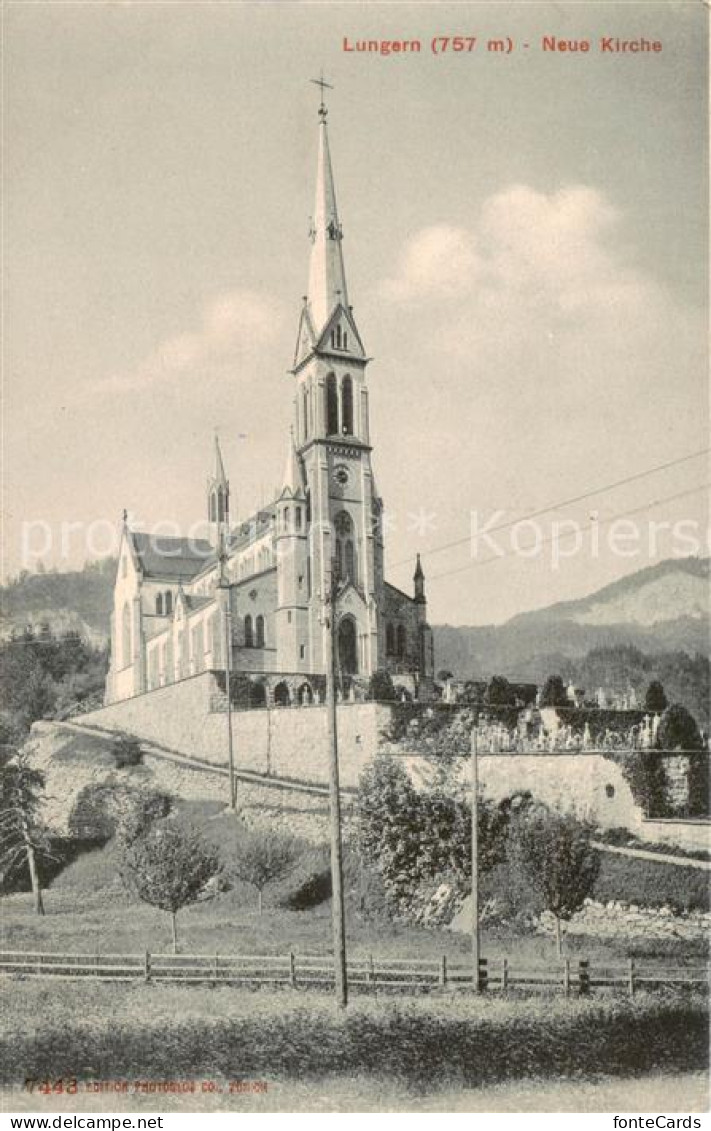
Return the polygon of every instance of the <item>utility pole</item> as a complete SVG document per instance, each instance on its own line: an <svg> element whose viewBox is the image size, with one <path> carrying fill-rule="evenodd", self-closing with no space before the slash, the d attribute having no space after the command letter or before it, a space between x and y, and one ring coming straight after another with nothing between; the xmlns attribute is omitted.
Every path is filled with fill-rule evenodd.
<svg viewBox="0 0 711 1131"><path fill-rule="evenodd" d="M226 586L226 611L225 622L226 628L225 637L225 670L227 705L228 760L229 766L229 783L230 805L231 811L236 811L237 801L237 784L235 776L233 735L231 701L231 655L232 633L232 619L230 603L230 593L229 586Z"/></svg>
<svg viewBox="0 0 711 1131"><path fill-rule="evenodd" d="M479 974L480 956L478 849L478 735L476 725L472 730L470 735L472 796L471 807L471 892L472 914L472 981L474 993L478 993L480 986Z"/></svg>
<svg viewBox="0 0 711 1131"><path fill-rule="evenodd" d="M325 600L324 632L326 668L326 692L329 762L330 832L332 891L332 915L336 1002L340 1009L347 1006L347 980L344 900L338 755L336 683L335 675L336 657L336 601L338 581L334 562L332 560L328 594Z"/></svg>
<svg viewBox="0 0 711 1131"><path fill-rule="evenodd" d="M232 626L231 597L229 582L226 572L226 549L221 529L218 535L219 541L218 547L219 565L219 585L223 593L223 603L225 614L225 654L224 665L226 689L226 713L227 721L230 811L235 812L237 805L237 784L235 776L233 735L231 703L231 672Z"/></svg>

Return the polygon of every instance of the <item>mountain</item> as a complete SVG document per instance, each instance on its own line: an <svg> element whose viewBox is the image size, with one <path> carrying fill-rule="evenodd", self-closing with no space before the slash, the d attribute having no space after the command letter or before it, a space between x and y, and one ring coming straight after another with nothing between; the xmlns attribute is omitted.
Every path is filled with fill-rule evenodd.
<svg viewBox="0 0 711 1131"><path fill-rule="evenodd" d="M564 665L567 660L580 658L593 649L632 645L644 653L675 652L709 654L710 636L709 581L711 574L709 558L670 559L636 572L585 597L517 615L501 625L476 627L434 626L436 668L453 670L457 675L480 679L496 673L523 680L539 680L541 671L547 673Z"/></svg>
<svg viewBox="0 0 711 1131"><path fill-rule="evenodd" d="M711 574L709 558L670 559L638 571L583 598L516 615L502 625L475 627L434 626L436 670L450 670L462 678L485 679L496 673L518 681L542 683L550 674L558 673L593 692L600 685L623 692L631 685L640 696L652 678L662 680L670 699L684 703L704 726L709 721L709 654L711 650L709 587Z"/></svg>
<svg viewBox="0 0 711 1131"><path fill-rule="evenodd" d="M56 636L70 630L77 631L89 644L100 646L107 644L109 633L109 621L112 607L116 560L109 558L87 564L82 571L59 572L55 570L31 574L25 571L0 589L0 639L7 639L14 634L20 634L30 624L37 630L46 624Z"/></svg>

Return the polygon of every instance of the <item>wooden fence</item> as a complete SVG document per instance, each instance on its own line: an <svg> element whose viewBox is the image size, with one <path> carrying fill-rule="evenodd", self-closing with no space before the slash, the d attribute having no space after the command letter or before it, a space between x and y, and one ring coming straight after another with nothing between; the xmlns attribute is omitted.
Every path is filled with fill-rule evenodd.
<svg viewBox="0 0 711 1131"><path fill-rule="evenodd" d="M0 973L22 977L89 978L111 981L171 982L315 988L330 988L334 981L333 959L328 956L308 956L294 953L266 956L262 955L114 954L82 954L0 951ZM637 989L676 986L691 988L708 987L708 969L704 965L684 966L677 964L638 964L633 960L616 964L566 959L556 963L538 964L524 961L514 964L505 958L479 960L479 987L480 991L527 992L551 990L581 997L601 988L619 989L633 995ZM450 959L443 955L440 959L388 959L369 957L348 960L348 983L359 990L409 993L453 989L472 990L473 982L471 964L460 956Z"/></svg>

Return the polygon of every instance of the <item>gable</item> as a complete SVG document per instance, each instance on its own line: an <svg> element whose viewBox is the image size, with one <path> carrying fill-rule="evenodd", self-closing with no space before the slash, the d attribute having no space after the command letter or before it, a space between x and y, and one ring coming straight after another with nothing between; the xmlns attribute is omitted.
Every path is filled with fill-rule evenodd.
<svg viewBox="0 0 711 1131"><path fill-rule="evenodd" d="M334 310L328 322L315 347L319 353L331 353L340 357L362 360L366 359L365 351L350 310L339 304Z"/></svg>
<svg viewBox="0 0 711 1131"><path fill-rule="evenodd" d="M316 344L316 335L310 313L307 305L305 304L302 309L299 325L297 339L294 356L294 368L296 368L312 354Z"/></svg>

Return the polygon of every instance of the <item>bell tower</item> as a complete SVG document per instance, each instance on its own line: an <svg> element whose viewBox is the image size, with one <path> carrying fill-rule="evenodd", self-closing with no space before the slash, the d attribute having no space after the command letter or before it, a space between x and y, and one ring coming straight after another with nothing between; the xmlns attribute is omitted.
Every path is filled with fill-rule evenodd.
<svg viewBox="0 0 711 1131"><path fill-rule="evenodd" d="M366 378L367 357L348 295L343 251L344 231L338 212L327 124L328 111L322 98L318 113L318 149L315 204L309 235L311 244L307 294L303 299L292 372L296 383L293 432L296 453L304 473L310 572L309 591L309 653L312 671L323 671L322 603L334 569L339 582L337 635L342 673L368 677L378 666L378 610L382 594L382 545L377 532L378 505L372 469Z"/></svg>

